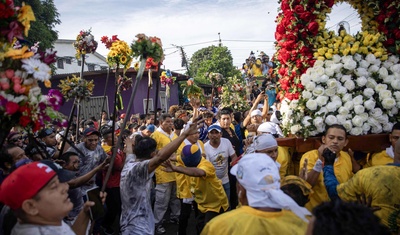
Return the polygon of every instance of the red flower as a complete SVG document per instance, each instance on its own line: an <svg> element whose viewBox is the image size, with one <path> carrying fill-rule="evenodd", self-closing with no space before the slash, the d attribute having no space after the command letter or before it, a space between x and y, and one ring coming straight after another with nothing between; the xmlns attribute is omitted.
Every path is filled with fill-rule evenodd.
<svg viewBox="0 0 400 235"><path fill-rule="evenodd" d="M18 111L19 109L19 105L17 103L10 101L8 103L7 101L6 108L6 114L11 115L12 115Z"/></svg>
<svg viewBox="0 0 400 235"><path fill-rule="evenodd" d="M302 5L299 5L295 6L294 10L297 14L301 14L304 13L304 6Z"/></svg>
<svg viewBox="0 0 400 235"><path fill-rule="evenodd" d="M396 39L400 39L400 29L395 29L394 31L394 35Z"/></svg>
<svg viewBox="0 0 400 235"><path fill-rule="evenodd" d="M315 36L319 33L318 32L319 26L317 22L312 22L308 25L308 29L314 37Z"/></svg>
<svg viewBox="0 0 400 235"><path fill-rule="evenodd" d="M19 124L23 127L29 126L28 125L31 121L31 119L27 116L22 116L19 121Z"/></svg>
<svg viewBox="0 0 400 235"><path fill-rule="evenodd" d="M325 2L328 7L328 8L332 8L333 4L334 6L335 0L325 0Z"/></svg>

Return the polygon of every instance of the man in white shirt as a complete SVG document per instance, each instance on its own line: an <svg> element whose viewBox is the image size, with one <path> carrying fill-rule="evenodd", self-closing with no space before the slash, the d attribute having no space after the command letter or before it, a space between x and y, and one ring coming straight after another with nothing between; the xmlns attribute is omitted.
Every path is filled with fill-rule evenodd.
<svg viewBox="0 0 400 235"><path fill-rule="evenodd" d="M217 125L211 125L208 129L208 136L209 140L204 146L206 155L206 159L210 161L214 165L216 172L217 177L221 180L228 199L230 199L230 189L228 173L228 158L230 157L233 163L236 160L237 156L233 147L231 143L228 139L222 137L221 131L221 127Z"/></svg>

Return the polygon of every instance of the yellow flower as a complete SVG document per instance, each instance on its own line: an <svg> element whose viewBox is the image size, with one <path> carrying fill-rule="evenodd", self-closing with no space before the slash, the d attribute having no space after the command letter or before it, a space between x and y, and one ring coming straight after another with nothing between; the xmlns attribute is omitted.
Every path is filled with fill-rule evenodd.
<svg viewBox="0 0 400 235"><path fill-rule="evenodd" d="M51 81L49 80L45 80L44 83L45 87L47 88L51 88Z"/></svg>
<svg viewBox="0 0 400 235"><path fill-rule="evenodd" d="M26 46L21 47L23 48L17 49L9 48L9 50L5 53L5 57L10 57L15 60L18 59L23 59L28 58L34 55L34 53L30 51L27 51L30 49Z"/></svg>
<svg viewBox="0 0 400 235"><path fill-rule="evenodd" d="M27 37L28 36L28 32L30 28L30 21L34 21L36 20L33 12L31 7L29 5L25 5L25 3L23 2L18 15L18 20L24 27L24 33Z"/></svg>
<svg viewBox="0 0 400 235"><path fill-rule="evenodd" d="M128 60L126 56L124 55L119 58L121 59L119 59L121 64L125 64L127 61Z"/></svg>

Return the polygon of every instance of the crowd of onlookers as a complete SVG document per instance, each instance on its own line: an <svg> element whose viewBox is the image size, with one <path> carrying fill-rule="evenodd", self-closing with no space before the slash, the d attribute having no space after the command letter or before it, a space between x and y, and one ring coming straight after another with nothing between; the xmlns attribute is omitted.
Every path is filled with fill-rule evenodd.
<svg viewBox="0 0 400 235"><path fill-rule="evenodd" d="M178 224L178 234L187 234L188 221L192 212L196 216L196 234L398 234L400 224L400 124L395 124L389 136L390 147L375 154L367 154L364 162L356 161L352 151L343 151L348 142L347 130L339 125L328 126L321 140L321 146L302 155L298 174L294 175L291 149L278 145L278 138L284 137L280 125L281 117L273 83L267 81L262 85L263 89L253 86L251 107L245 113L220 107L218 99L194 100L184 106L173 105L166 111L158 110L145 115L132 115L126 114L110 115L104 110L99 119L92 118L76 123L76 118L68 130L53 126L49 126L29 135L16 129L9 133L0 155L0 200L3 204L0 216L0 234L19 234L74 234L162 234L166 232L166 223ZM105 215L95 221L90 219L89 207L94 205L86 201L86 192L95 187L104 188L101 198L104 202ZM118 135L122 135L123 144L116 146ZM111 160L113 164L110 176L106 177ZM122 130L123 122L128 118L126 128ZM349 203L360 200L363 205Z"/></svg>

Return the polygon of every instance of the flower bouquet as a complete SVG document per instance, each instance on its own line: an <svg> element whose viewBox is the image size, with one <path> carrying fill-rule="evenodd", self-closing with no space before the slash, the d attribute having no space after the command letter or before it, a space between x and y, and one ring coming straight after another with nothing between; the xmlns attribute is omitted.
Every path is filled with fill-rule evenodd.
<svg viewBox="0 0 400 235"><path fill-rule="evenodd" d="M222 74L218 73L212 73L214 72L210 73L209 72L208 76L210 80L214 86L221 86L225 84L226 80Z"/></svg>
<svg viewBox="0 0 400 235"><path fill-rule="evenodd" d="M107 56L107 62L109 65L114 67L117 66L117 68L121 65L123 66L124 70L124 71L130 67L131 66L132 58L131 56L132 52L129 46L126 42L119 39L118 39L117 35L114 35L110 38L104 35L101 39L101 42L105 44L106 48L110 50Z"/></svg>
<svg viewBox="0 0 400 235"><path fill-rule="evenodd" d="M164 55L160 38L156 37L149 37L144 34L137 34L136 36L137 40L136 40L132 43L131 44L132 55L133 57L137 57L140 59L144 58L145 59L152 58L153 60L152 61L156 63L161 62L164 60Z"/></svg>
<svg viewBox="0 0 400 235"><path fill-rule="evenodd" d="M390 132L393 124L400 121L399 111L400 103L400 70L399 57L393 55L383 62L373 54L363 55L356 53L352 55L342 56L336 54L332 56L332 60L317 60L312 68L308 69L301 77L301 83L304 87L300 99L289 102L284 102L281 108L283 115L283 128L285 132L305 137L317 135L323 133L326 125L342 124L351 135L362 135L374 133Z"/></svg>
<svg viewBox="0 0 400 235"><path fill-rule="evenodd" d="M81 55L84 55L88 53L94 53L96 50L98 45L97 41L94 40L94 36L91 33L91 29L87 30L88 31L83 30L77 35L76 40L73 44L75 49L76 49L76 58L79 59L81 58Z"/></svg>
<svg viewBox="0 0 400 235"><path fill-rule="evenodd" d="M161 85L162 83L165 87L166 85L166 94L169 99L170 96L170 85L174 84L174 82L176 79L176 77L173 77L172 74L170 70L167 70L162 72L160 77Z"/></svg>
<svg viewBox="0 0 400 235"><path fill-rule="evenodd" d="M72 78L67 77L65 80L61 80L59 85L57 86L61 88L61 92L67 100L71 99L75 99L79 101L84 100L89 100L92 94L94 86L93 80L89 81L80 78L72 74Z"/></svg>
<svg viewBox="0 0 400 235"><path fill-rule="evenodd" d="M17 40L23 40L23 34L27 35L30 28L30 22L36 20L30 6L24 4L20 7L15 7L12 1L4 1L0 6L3 8L1 17L0 32L0 105L0 145L2 144L12 127L18 126L27 129L29 132L38 130L49 122L57 121L61 122L61 117L57 111L62 103L62 96L56 92L51 90L48 95L43 95L37 82L43 82L48 88L50 85L51 69L49 65L55 61L55 52L49 49L44 52L39 50L37 43L31 48L26 45L20 45Z"/></svg>
<svg viewBox="0 0 400 235"><path fill-rule="evenodd" d="M183 94L190 99L200 99L200 101L203 97L203 91L200 87L196 85L193 78L191 78L185 83L181 84L181 86L183 89Z"/></svg>
<svg viewBox="0 0 400 235"><path fill-rule="evenodd" d="M249 107L246 96L246 91L245 87L246 87L244 79L241 77L235 77L237 76L230 78L226 79L226 82L222 88L222 99L221 101L222 107L227 107L231 108L236 111L244 111L248 109L249 109Z"/></svg>

